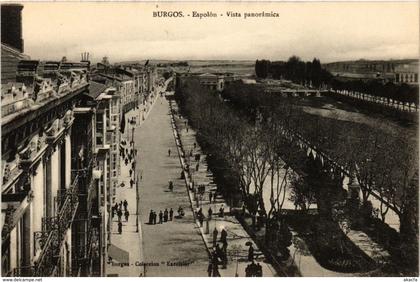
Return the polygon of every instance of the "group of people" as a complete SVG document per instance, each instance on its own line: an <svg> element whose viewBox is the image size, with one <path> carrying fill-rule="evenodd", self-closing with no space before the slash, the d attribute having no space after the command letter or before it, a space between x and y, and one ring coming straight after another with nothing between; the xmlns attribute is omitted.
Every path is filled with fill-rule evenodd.
<svg viewBox="0 0 420 282"><path fill-rule="evenodd" d="M253 243L249 244L248 255L248 261L251 261L251 264L248 265L245 270L246 277L261 277L263 276L262 267L259 263L255 264L254 257L254 249L252 244Z"/></svg>
<svg viewBox="0 0 420 282"><path fill-rule="evenodd" d="M130 214L128 210L128 204L127 200L123 200L125 201L120 201L120 203L114 203L116 204L112 207L111 216L112 220L116 214L118 218L118 233L121 234L122 234L122 216L124 215L126 223L127 221L128 223L129 216ZM124 209L124 214L123 211L123 207Z"/></svg>
<svg viewBox="0 0 420 282"><path fill-rule="evenodd" d="M137 155L137 150L134 146L135 141L130 141L130 147L128 148L121 147L120 150L120 154L124 160L126 166L129 166L129 163L131 163L131 166L129 170L130 182L130 188L133 188L135 183L135 178L134 180L135 174L134 172L136 167L136 162L135 158ZM120 142L122 145L126 145L128 143L124 140Z"/></svg>
<svg viewBox="0 0 420 282"><path fill-rule="evenodd" d="M245 269L245 276L248 277L262 277L263 275L262 267L260 264L260 263L255 264L255 263L253 260L252 263L248 265L247 266Z"/></svg>
<svg viewBox="0 0 420 282"><path fill-rule="evenodd" d="M218 233L219 233L216 227L215 227L213 231L213 251L211 255L211 261L209 266L208 271L209 276L221 276L218 272L218 267L219 261L222 265L223 270L224 269L226 268L228 259L227 258L227 249L228 245L227 238L227 232L223 227L220 233L220 238L219 243L217 243L218 239ZM222 246L221 248L220 244L221 242Z"/></svg>
<svg viewBox="0 0 420 282"><path fill-rule="evenodd" d="M163 213L161 209L158 214L154 211L152 210L151 209L149 215L149 219L148 223L151 225L159 224L163 224L165 222L172 221L173 219L173 213L174 213L172 208L170 208L169 212L168 210L166 207ZM159 221L157 223L157 217L159 217Z"/></svg>

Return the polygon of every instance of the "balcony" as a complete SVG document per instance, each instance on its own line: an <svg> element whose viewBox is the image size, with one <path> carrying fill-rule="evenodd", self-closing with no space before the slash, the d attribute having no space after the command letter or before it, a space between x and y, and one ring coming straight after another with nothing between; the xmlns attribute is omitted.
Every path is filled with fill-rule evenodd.
<svg viewBox="0 0 420 282"><path fill-rule="evenodd" d="M58 201L60 202L58 216L43 218L42 231L35 233L35 244L40 246L42 250L34 266L30 268L32 271L24 274L30 274L28 276L42 277L53 276L59 261L59 256L65 234L74 218L78 204L79 179L76 176L70 189L66 190L65 194L61 194Z"/></svg>

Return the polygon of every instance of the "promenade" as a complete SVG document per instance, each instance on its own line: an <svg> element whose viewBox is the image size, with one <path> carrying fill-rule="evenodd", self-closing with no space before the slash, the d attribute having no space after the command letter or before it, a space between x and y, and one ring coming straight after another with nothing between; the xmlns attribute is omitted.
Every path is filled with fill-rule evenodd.
<svg viewBox="0 0 420 282"><path fill-rule="evenodd" d="M191 179L194 183L194 187L201 185L205 185L205 192L203 196L195 196L195 193L189 189L190 208L197 211L200 207L207 218L199 229L204 242L210 254L213 252L213 234L215 227L218 233L217 236L217 244L222 245L220 241L220 235L223 228L227 231L227 249L228 263L225 269L219 266L219 272L222 277L245 277L245 268L251 263L248 259L248 255L249 245L252 244L254 251L254 257L255 263L261 264L263 277L272 277L277 275L272 265L267 262L264 256L255 243L235 217L229 213L230 208L221 195L217 195L216 199L210 202L209 194L215 195L217 188L214 182L212 173L207 169L206 156L202 151L195 138L195 131L189 127L187 120L175 114L172 120L172 125L180 154L185 156L179 159L185 171L188 172L187 166L188 164L191 180L187 177L184 184L188 187L192 186ZM174 113L178 113L178 107L175 102L171 102L171 107ZM207 221L209 208L213 211L212 218ZM200 154L200 160L196 161L194 157L196 154ZM224 217L220 213L220 208L224 208ZM196 218L196 225L201 226L197 218Z"/></svg>

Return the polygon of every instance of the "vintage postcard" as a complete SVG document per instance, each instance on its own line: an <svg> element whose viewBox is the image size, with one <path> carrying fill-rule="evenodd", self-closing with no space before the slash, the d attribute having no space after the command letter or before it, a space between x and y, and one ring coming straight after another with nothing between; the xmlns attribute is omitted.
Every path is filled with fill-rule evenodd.
<svg viewBox="0 0 420 282"><path fill-rule="evenodd" d="M418 276L418 186L419 155L418 144L419 68L419 4L414 2L43 2L1 2L1 226L2 230L1 275L3 279L25 277L238 277L396 277L416 280Z"/></svg>

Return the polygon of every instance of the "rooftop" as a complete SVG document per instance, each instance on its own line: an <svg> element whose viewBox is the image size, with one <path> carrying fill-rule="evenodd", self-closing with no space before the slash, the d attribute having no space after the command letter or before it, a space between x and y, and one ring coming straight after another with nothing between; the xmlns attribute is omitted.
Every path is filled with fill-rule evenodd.
<svg viewBox="0 0 420 282"><path fill-rule="evenodd" d="M91 81L89 85L89 93L88 95L94 99L97 99L101 94L105 92L105 91L108 87L104 84L93 81Z"/></svg>

